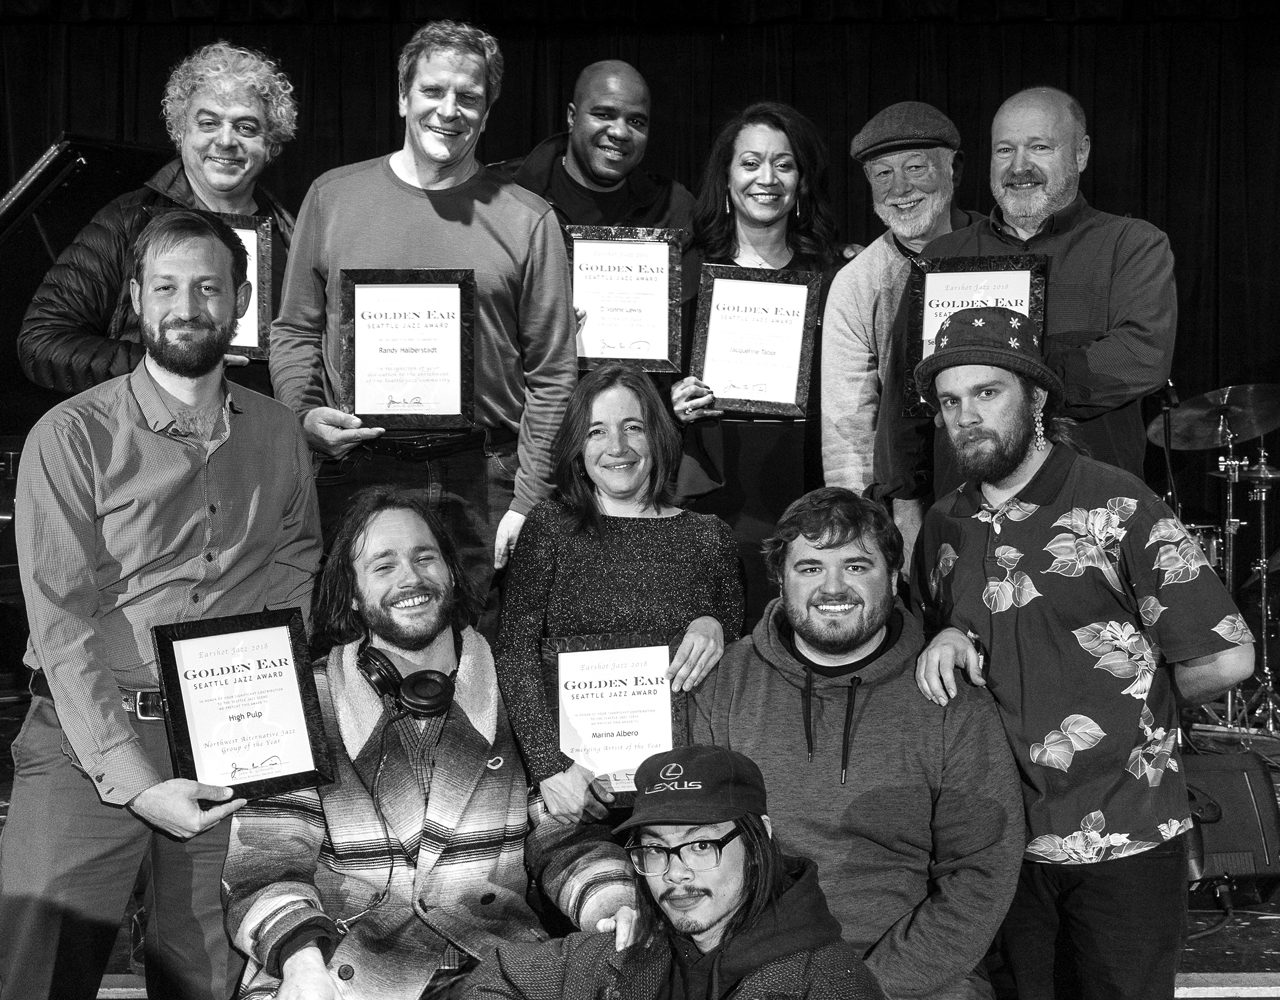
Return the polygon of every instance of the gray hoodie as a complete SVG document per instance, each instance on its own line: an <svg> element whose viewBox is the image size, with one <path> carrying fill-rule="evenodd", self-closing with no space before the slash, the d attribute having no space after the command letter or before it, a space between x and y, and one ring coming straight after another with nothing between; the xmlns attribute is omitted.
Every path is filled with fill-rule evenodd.
<svg viewBox="0 0 1280 1000"><path fill-rule="evenodd" d="M914 663L924 641L918 623L898 605L904 623L896 644L852 675L830 678L812 672L792 656L777 629L786 612L780 598L772 602L751 636L729 646L719 666L695 694L694 740L739 750L760 765L769 793L769 813L783 852L814 858L830 908L890 998L968 998L992 996L984 976L974 973L1007 909L1016 884L1025 841L1022 804L1016 771L993 701L985 691L964 686L945 709L928 702L914 686ZM848 765L842 782L846 740Z"/></svg>

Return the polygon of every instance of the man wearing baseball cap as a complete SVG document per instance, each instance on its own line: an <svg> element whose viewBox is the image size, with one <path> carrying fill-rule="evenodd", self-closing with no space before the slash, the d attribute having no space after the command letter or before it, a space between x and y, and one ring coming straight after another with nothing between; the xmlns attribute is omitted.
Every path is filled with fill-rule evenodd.
<svg viewBox="0 0 1280 1000"><path fill-rule="evenodd" d="M1018 886L1000 935L1022 999L1090 995L1122 996L1128 999L1171 998L1186 922L1186 869L1182 836L1192 825L1177 750L1177 698L1193 703L1208 700L1249 676L1253 667L1252 636L1225 589L1172 511L1133 475L1077 454L1046 431L1046 418L1064 400L1063 380L1042 360L1043 334L1027 316L1004 308L968 308L949 315L938 334L935 351L915 368L916 384L938 404L963 486L938 501L924 518L913 582L924 603L927 632L938 632L917 660L916 683L929 699L942 706L957 694L956 669L992 692L1021 774L1028 840Z"/></svg>
<svg viewBox="0 0 1280 1000"><path fill-rule="evenodd" d="M829 912L812 861L783 857L773 839L762 772L748 757L726 748L692 745L648 757L635 773L636 799L632 816L614 831L628 836L628 852L637 876L638 913L630 944L617 951L613 933L581 934L539 945L504 945L472 983L465 997L586 1000L604 995L624 1000L705 1000L806 997L815 1000L873 1000L884 995L854 949L840 940L841 926Z"/></svg>
<svg viewBox="0 0 1280 1000"><path fill-rule="evenodd" d="M863 168L871 187L874 210L889 229L835 276L825 308L821 368L822 390L822 451L826 486L841 486L860 492L877 483L876 497L892 501L894 519L903 535L908 562L931 486L932 424L928 418L905 416L906 287L912 260L933 239L983 218L959 209L952 204L963 161L958 130L948 117L931 105L913 100L890 105L873 117L853 139L849 153Z"/></svg>

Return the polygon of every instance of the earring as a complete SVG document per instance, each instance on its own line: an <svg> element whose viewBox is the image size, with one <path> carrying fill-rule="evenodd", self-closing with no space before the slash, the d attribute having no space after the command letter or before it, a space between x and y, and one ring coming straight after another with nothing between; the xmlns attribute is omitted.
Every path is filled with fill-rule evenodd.
<svg viewBox="0 0 1280 1000"><path fill-rule="evenodd" d="M1036 416L1034 446L1037 451L1044 451L1047 446L1044 431L1042 416L1040 412L1036 412Z"/></svg>
<svg viewBox="0 0 1280 1000"><path fill-rule="evenodd" d="M725 215L731 215L732 213L729 197L726 192L725 199Z"/></svg>

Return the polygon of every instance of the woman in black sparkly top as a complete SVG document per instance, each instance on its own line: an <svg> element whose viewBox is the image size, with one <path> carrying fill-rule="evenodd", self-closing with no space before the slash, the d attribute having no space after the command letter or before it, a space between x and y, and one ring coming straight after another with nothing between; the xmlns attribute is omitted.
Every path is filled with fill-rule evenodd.
<svg viewBox="0 0 1280 1000"><path fill-rule="evenodd" d="M739 638L744 608L737 548L728 526L717 517L681 510L671 503L671 480L680 458L679 434L649 377L635 369L611 362L587 374L574 391L553 445L555 496L530 512L510 569L495 655L500 688L529 772L554 818L571 823L587 812L603 819L606 808L587 791L594 774L560 751L556 670L544 671L539 648L544 638L646 631L684 635L668 670L673 692L692 690L718 661L726 644Z"/></svg>

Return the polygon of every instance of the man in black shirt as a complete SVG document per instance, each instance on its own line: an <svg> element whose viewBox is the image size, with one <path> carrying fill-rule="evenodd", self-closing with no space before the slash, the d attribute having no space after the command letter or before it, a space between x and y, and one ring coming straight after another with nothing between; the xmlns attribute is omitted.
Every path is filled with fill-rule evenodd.
<svg viewBox="0 0 1280 1000"><path fill-rule="evenodd" d="M511 159L494 167L512 180L543 198L554 208L562 225L627 226L692 230L693 197L683 184L639 169L646 151L650 128L650 95L647 83L635 68L617 59L587 65L577 78L572 102L567 106L568 132L553 135L536 146L526 157Z"/></svg>

